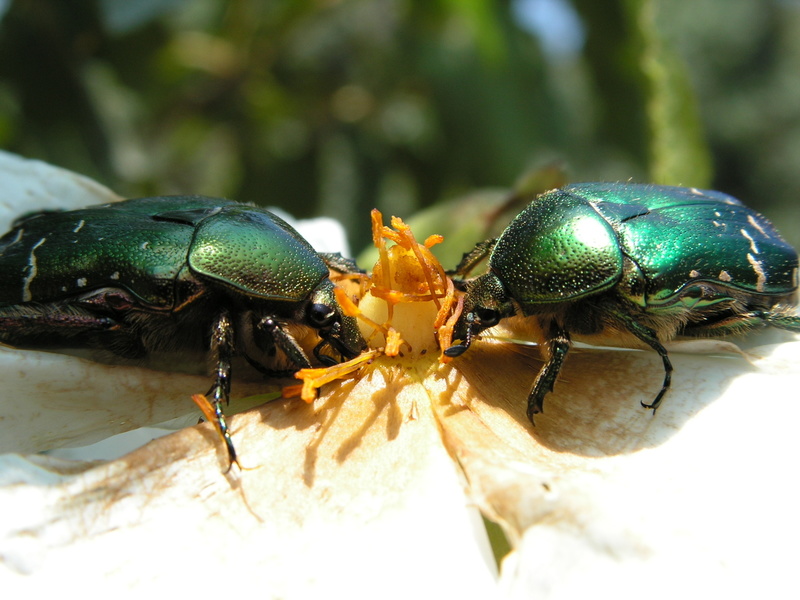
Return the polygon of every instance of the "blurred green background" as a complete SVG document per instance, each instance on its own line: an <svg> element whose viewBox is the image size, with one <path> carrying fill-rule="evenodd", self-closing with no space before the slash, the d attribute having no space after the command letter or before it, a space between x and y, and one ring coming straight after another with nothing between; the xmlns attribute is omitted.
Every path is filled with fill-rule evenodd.
<svg viewBox="0 0 800 600"><path fill-rule="evenodd" d="M800 0L251 0L0 0L0 147L87 174L126 196L197 192L284 207L297 216L332 215L344 222L355 250L368 244L370 207L405 217L440 202L481 188L512 188L523 173L546 167L572 181L628 179L714 188L733 194L771 217L790 241L800 246L800 214L795 205L800 187ZM462 215L450 209L454 223Z"/></svg>

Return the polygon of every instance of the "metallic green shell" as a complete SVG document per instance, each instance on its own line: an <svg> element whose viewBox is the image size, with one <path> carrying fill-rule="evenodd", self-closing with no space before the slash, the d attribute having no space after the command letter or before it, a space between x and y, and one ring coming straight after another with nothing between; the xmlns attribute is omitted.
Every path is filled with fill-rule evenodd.
<svg viewBox="0 0 800 600"><path fill-rule="evenodd" d="M612 183L586 183L573 185L541 195L518 215L498 240L490 259L491 268L527 313L536 312L535 306L575 300L611 288L623 279L641 279L642 297L633 299L651 308L676 304L698 287L718 289L720 298L726 296L726 290L754 296L784 297L797 289L798 260L796 251L783 240L769 221L734 198L718 192L667 186Z"/></svg>
<svg viewBox="0 0 800 600"><path fill-rule="evenodd" d="M623 265L623 258L613 229L583 198L557 189L541 197L532 203L514 219L499 239L490 257L490 267L506 287L510 295L522 305L555 303L569 301L610 288L619 280Z"/></svg>
<svg viewBox="0 0 800 600"><path fill-rule="evenodd" d="M268 211L225 200L195 196L176 196L136 199L74 211L37 215L22 220L0 240L0 305L13 305L31 301L50 302L72 298L93 290L107 287L124 289L135 295L142 303L155 309L172 309L200 291L197 279L190 274L186 263L202 278L232 286L245 294L269 300L295 302L305 299L329 271L317 253L286 223Z"/></svg>
<svg viewBox="0 0 800 600"><path fill-rule="evenodd" d="M268 211L243 205L226 206L218 213L205 219L198 225L188 259L189 266L199 274L219 280L235 287L246 294L269 299L297 302L305 299L329 272L327 266L310 245L282 220Z"/></svg>
<svg viewBox="0 0 800 600"><path fill-rule="evenodd" d="M618 243L623 252L637 264L647 282L646 304L652 306L672 303L690 287L704 283L723 289L737 290L753 295L782 296L792 293L797 287L798 258L795 249L783 240L770 221L729 195L714 191L667 186L595 183L570 186L564 189L588 201L618 233Z"/></svg>
<svg viewBox="0 0 800 600"><path fill-rule="evenodd" d="M153 204L132 200L113 204L114 211L102 206L75 211L37 215L22 221L0 240L0 304L11 305L32 301L49 302L70 298L103 287L126 288L146 304L159 308L170 309L175 301L175 280L186 261L186 253L194 232L192 227L167 225L152 218ZM174 201L156 205L167 209L186 204Z"/></svg>

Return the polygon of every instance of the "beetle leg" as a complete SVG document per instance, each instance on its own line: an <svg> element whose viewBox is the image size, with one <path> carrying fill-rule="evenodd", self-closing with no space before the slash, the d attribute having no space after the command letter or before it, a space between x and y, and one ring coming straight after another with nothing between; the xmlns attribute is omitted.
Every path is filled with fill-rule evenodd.
<svg viewBox="0 0 800 600"><path fill-rule="evenodd" d="M355 260L342 256L342 254L337 252L338 253L319 253L320 257L329 269L342 274L362 274L366 272L359 268L355 261Z"/></svg>
<svg viewBox="0 0 800 600"><path fill-rule="evenodd" d="M460 344L453 345L443 351L444 355L452 358L460 356L469 349L473 339L473 327L475 326L474 313L469 313L465 319L467 323L464 338Z"/></svg>
<svg viewBox="0 0 800 600"><path fill-rule="evenodd" d="M294 337L285 331L279 321L274 316L266 316L261 319L257 325L258 329L269 334L276 344L285 354L288 358L298 369L311 368L311 364L307 356Z"/></svg>
<svg viewBox="0 0 800 600"><path fill-rule="evenodd" d="M789 315L784 315L779 313L765 312L761 312L760 316L769 326L792 332L800 332L800 317Z"/></svg>
<svg viewBox="0 0 800 600"><path fill-rule="evenodd" d="M753 311L745 313L736 314L715 322L707 323L693 323L687 326L681 331L680 335L695 337L714 337L741 333L753 327L768 326L796 333L800 332L800 317L786 313L780 308L769 311ZM788 309L794 311L792 307Z"/></svg>
<svg viewBox="0 0 800 600"><path fill-rule="evenodd" d="M660 405L664 396L668 390L671 384L671 376L673 369L666 350L657 337L655 331L633 320L618 314L616 316L621 319L626 327L631 333L658 353L662 360L664 368L665 374L661 390L657 395L654 401L650 405L641 400L641 405L645 408L652 409L654 414L657 409Z"/></svg>
<svg viewBox="0 0 800 600"><path fill-rule="evenodd" d="M477 243L471 252L464 253L461 260L454 270L447 271L447 275L451 276L464 277L468 275L472 270L490 254L497 242L496 238Z"/></svg>
<svg viewBox="0 0 800 600"><path fill-rule="evenodd" d="M87 342L95 336L107 335L120 330L120 323L111 317L96 315L79 307L47 304L31 304L0 307L0 341L12 346L43 348L69 346Z"/></svg>
<svg viewBox="0 0 800 600"><path fill-rule="evenodd" d="M0 308L0 329L2 333L2 338L31 337L45 333L51 335L55 332L66 338L92 331L103 331L113 329L119 325L114 319L107 317L100 317L87 312L76 309L64 310L54 307L45 306L13 306Z"/></svg>
<svg viewBox="0 0 800 600"><path fill-rule="evenodd" d="M315 346L313 353L319 362L328 367L334 366L340 364L332 357L321 353L321 351L325 346L330 345L334 346L335 345L331 342L337 338L327 339L329 338L323 335L323 339Z"/></svg>
<svg viewBox="0 0 800 600"><path fill-rule="evenodd" d="M532 424L534 415L542 412L544 399L547 394L553 390L554 385L571 345L571 341L568 332L562 327L551 321L548 332L549 336L545 345L548 355L547 360L537 376L528 398L527 415Z"/></svg>
<svg viewBox="0 0 800 600"><path fill-rule="evenodd" d="M227 405L229 401L231 382L231 362L233 351L233 345L234 335L233 326L227 312L222 312L214 323L211 334L211 350L216 360L215 371L215 381L207 395L211 397L218 431L225 443L231 465L238 464L237 455L230 434L222 407L223 401Z"/></svg>

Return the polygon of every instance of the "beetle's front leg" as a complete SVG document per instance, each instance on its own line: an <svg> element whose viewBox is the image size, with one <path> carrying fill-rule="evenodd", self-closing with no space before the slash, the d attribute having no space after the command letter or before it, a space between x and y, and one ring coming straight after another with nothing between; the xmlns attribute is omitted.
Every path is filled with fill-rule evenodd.
<svg viewBox="0 0 800 600"><path fill-rule="evenodd" d="M553 390L554 384L562 367L567 354L571 346L571 342L568 332L562 327L554 322L550 322L548 329L548 338L545 344L548 356L545 364L538 374L528 398L527 415L532 424L534 415L542 412L544 399L547 394Z"/></svg>
<svg viewBox="0 0 800 600"><path fill-rule="evenodd" d="M337 252L338 253L319 253L320 258L324 261L326 265L329 269L342 274L362 274L366 272L359 268L355 260L342 256L342 254Z"/></svg>
<svg viewBox="0 0 800 600"><path fill-rule="evenodd" d="M231 362L234 349L234 329L227 311L223 311L213 324L211 335L211 350L215 360L215 381L207 395L212 398L217 430L225 442L231 465L238 462L236 452L230 434L223 410L222 403L228 404L229 400L231 384Z"/></svg>
<svg viewBox="0 0 800 600"><path fill-rule="evenodd" d="M282 350L287 357L298 369L311 368L311 364L307 356L294 337L285 331L283 327L276 317L272 316L265 316L257 323L257 329L267 333L278 347Z"/></svg>

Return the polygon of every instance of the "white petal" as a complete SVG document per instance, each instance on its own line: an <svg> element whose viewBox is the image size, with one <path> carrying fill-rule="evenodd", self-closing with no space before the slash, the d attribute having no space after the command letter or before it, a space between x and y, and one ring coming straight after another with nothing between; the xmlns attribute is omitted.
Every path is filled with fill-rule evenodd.
<svg viewBox="0 0 800 600"><path fill-rule="evenodd" d="M254 592L269 598L351 597L360 598L452 597L481 599L493 596L497 581L492 558L486 556L485 531L468 499L457 470L440 443L435 422L428 413L409 420L419 386L399 390L387 381L343 383L343 396L320 401L316 409L296 400L277 402L232 418L232 426L245 470L224 476L225 456L211 427L201 425L160 439L121 460L76 474L57 474L49 464L38 467L32 459L5 456L6 485L0 488L0 510L15 517L0 521L3 560L0 566L0 581L24 583L26 592L58 593L66 581L80 581L84 594L118 590L183 589L190 581L207 596ZM8 485L15 479L29 485Z"/></svg>
<svg viewBox="0 0 800 600"><path fill-rule="evenodd" d="M796 393L800 386L800 341L749 349L749 355L762 357L752 364L742 357L697 356L673 353L673 386L655 417L638 404L653 399L664 373L655 353L584 351L571 356L533 429L526 425L524 411L527 388L541 363L487 350L467 358L474 364L462 373L472 386L503 389L444 421L445 438L464 469L477 503L505 527L517 550L503 562L501 580L506 598L573 598L607 592L617 598L723 595L775 597L794 587L793 548L800 534L800 490L796 482L796 425L800 418ZM516 361L515 373L528 361L527 385L497 366Z"/></svg>
<svg viewBox="0 0 800 600"><path fill-rule="evenodd" d="M14 220L23 214L43 210L69 210L120 200L118 196L97 182L67 170L59 168L37 160L28 159L0 150L0 187L3 191L0 201L0 231L7 231Z"/></svg>

